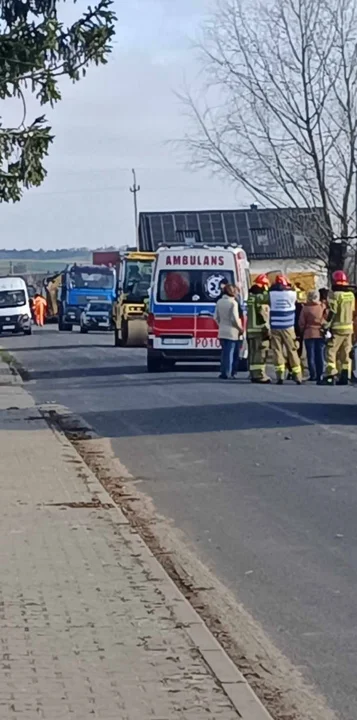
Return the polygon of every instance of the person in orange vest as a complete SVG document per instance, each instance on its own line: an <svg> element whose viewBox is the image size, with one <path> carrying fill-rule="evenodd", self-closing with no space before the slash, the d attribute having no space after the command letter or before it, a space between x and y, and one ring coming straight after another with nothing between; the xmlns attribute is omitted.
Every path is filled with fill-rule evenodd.
<svg viewBox="0 0 357 720"><path fill-rule="evenodd" d="M44 297L37 293L34 298L34 310L36 325L41 326L45 325L44 324L46 311L47 307L47 303Z"/></svg>

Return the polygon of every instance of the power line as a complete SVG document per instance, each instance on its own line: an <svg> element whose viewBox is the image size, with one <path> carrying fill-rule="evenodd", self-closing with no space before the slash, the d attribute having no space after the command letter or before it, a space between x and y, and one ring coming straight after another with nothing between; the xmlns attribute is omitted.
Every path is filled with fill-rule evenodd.
<svg viewBox="0 0 357 720"><path fill-rule="evenodd" d="M45 191L33 189L31 192L31 198L48 196L71 195L90 193L101 193L110 192L127 191L127 186L121 186L115 185L113 186L107 186L100 188L82 187L84 188L76 188L64 190ZM172 186L167 185L163 186L151 186L145 189L147 193L154 192L163 192L167 190L184 192L182 191L189 191L190 195L192 193L207 194L207 189L199 187L189 187L185 185L180 186L176 185Z"/></svg>

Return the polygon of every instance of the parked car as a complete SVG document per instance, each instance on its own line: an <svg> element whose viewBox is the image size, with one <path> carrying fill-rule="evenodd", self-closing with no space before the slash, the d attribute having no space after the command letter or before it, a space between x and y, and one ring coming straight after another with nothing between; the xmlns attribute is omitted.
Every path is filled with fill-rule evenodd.
<svg viewBox="0 0 357 720"><path fill-rule="evenodd" d="M31 311L27 286L25 281L22 277L8 276L0 278L0 334L3 332L11 332L14 334L22 333L25 335L31 335L32 329Z"/></svg>
<svg viewBox="0 0 357 720"><path fill-rule="evenodd" d="M82 312L80 318L80 333L87 333L90 331L107 331L112 329L112 304L104 301L93 301L88 303L86 307Z"/></svg>

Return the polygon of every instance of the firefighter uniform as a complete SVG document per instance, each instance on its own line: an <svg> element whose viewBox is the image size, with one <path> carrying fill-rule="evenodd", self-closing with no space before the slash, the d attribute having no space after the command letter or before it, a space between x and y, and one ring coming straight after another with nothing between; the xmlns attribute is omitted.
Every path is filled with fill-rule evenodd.
<svg viewBox="0 0 357 720"><path fill-rule="evenodd" d="M271 340L271 345L277 380L278 384L282 384L284 380L287 359L294 380L297 384L301 384L302 380L302 373L294 325L295 325L296 293L291 287L287 279L283 276L277 276L275 283L270 289L269 293Z"/></svg>
<svg viewBox="0 0 357 720"><path fill-rule="evenodd" d="M247 332L249 352L249 369L251 382L256 383L270 383L271 381L266 372L266 367L267 357L270 345L269 336L269 296L267 291L269 286L269 281L266 275L260 275L250 289L248 299L248 315Z"/></svg>
<svg viewBox="0 0 357 720"><path fill-rule="evenodd" d="M325 379L328 383L332 384L339 373L339 384L348 384L350 363L350 357L352 348L353 324L355 305L355 297L353 292L348 286L348 280L346 275L342 271L338 271L333 274L333 281L334 283L328 304L329 310L327 325L332 334L326 345L326 372Z"/></svg>

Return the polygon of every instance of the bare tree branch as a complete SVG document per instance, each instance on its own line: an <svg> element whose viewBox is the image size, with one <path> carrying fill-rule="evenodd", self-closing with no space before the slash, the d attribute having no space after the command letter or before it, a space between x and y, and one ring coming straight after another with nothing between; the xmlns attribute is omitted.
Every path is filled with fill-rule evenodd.
<svg viewBox="0 0 357 720"><path fill-rule="evenodd" d="M356 235L354 180L356 173L357 111L357 6L354 0L218 0L217 9L204 28L199 50L204 74L205 102L199 101L188 92L183 99L193 123L192 131L183 140L191 155L191 165L198 167L209 166L216 172L226 174L239 185L248 190L266 206L274 207L309 208L319 225L320 239L311 239L325 259L333 239Z"/></svg>

